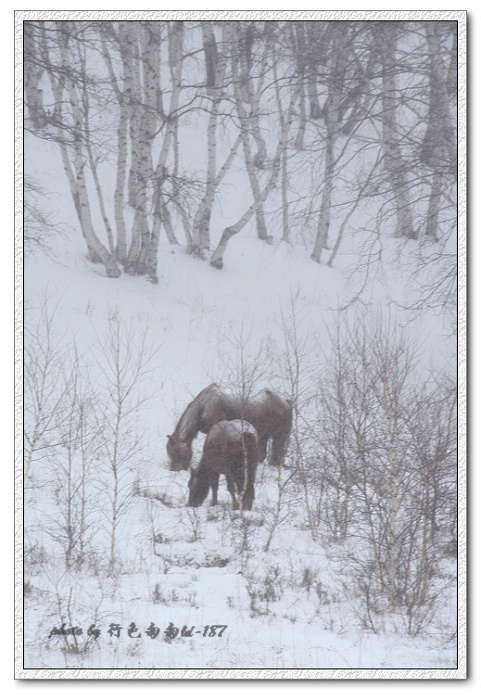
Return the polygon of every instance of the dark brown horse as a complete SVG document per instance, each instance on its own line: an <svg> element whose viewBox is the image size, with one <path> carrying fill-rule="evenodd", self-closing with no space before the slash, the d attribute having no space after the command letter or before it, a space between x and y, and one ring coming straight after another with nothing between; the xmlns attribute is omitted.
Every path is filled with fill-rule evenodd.
<svg viewBox="0 0 481 700"><path fill-rule="evenodd" d="M222 420L214 425L207 434L201 459L197 469L191 471L189 482L189 496L188 505L195 507L200 506L207 496L210 488L212 492L212 505L217 505L217 496L220 474L225 475L229 492L230 492L234 509L239 509L239 504L236 497L236 490L240 497L243 509L251 510L254 498L254 484L259 455L259 445L257 432L251 424L239 419L230 421Z"/></svg>
<svg viewBox="0 0 481 700"><path fill-rule="evenodd" d="M278 465L282 463L286 451L292 423L292 402L280 397L268 389L249 399L242 399L226 394L215 384L211 384L200 392L196 398L188 405L178 422L172 435L168 435L167 450L170 461L170 470L175 471L188 470L192 457L192 442L199 432L207 433L213 425L222 420L242 419L253 425L259 436L259 461L263 462L266 456L268 440L272 442L269 463Z"/></svg>

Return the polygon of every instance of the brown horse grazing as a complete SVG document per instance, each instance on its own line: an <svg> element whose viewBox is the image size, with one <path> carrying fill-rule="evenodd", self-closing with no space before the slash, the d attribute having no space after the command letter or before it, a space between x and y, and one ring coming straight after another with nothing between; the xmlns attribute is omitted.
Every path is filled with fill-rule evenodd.
<svg viewBox="0 0 481 700"><path fill-rule="evenodd" d="M222 420L214 425L210 430L206 438L201 459L196 470L191 470L188 505L195 507L200 506L207 496L210 488L212 492L212 505L217 505L217 496L220 474L224 474L227 481L227 486L232 498L233 508L239 510L239 504L236 497L236 491L240 495L243 509L251 510L254 498L254 487L255 475L259 457L259 445L257 432L251 424L239 419L230 421Z"/></svg>
<svg viewBox="0 0 481 700"><path fill-rule="evenodd" d="M168 435L167 450L170 461L170 471L188 470L192 457L192 442L199 432L207 434L212 426L222 420L242 419L253 425L259 436L259 461L263 462L266 456L268 440L272 442L269 463L279 465L285 456L292 423L292 402L280 397L268 389L249 399L242 399L225 394L216 384L211 384L200 392L196 398L188 405L178 422L172 435Z"/></svg>

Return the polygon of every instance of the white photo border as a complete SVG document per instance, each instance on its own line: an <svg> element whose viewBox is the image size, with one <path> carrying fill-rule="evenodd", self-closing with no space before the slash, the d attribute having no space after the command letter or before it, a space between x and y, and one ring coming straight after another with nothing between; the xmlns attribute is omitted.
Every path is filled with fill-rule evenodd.
<svg viewBox="0 0 481 700"><path fill-rule="evenodd" d="M398 679L467 679L467 504L466 497L467 475L467 164L467 11L448 11L363 11L252 11L235 10L217 11L198 10L174 11L112 11L58 10L54 11L15 11L15 175L16 179L15 224L15 516L15 679L47 680L65 679L76 680L114 679L135 680L156 679L211 680L319 680L356 679L375 680ZM456 21L458 25L458 320L458 395L459 399L458 514L459 531L458 550L458 667L454 669L309 669L305 668L275 669L46 669L23 669L23 522L22 399L23 363L22 340L23 308L23 268L22 245L23 219L23 22L31 20L67 20L76 21L109 20L263 20L267 19L282 21L296 20L401 21Z"/></svg>

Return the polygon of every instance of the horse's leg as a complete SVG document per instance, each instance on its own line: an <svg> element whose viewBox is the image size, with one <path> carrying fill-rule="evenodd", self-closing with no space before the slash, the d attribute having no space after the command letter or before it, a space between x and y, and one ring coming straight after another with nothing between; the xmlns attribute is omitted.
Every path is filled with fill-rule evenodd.
<svg viewBox="0 0 481 700"><path fill-rule="evenodd" d="M244 486L243 509L247 510L251 510L252 508L254 497L254 483L257 465L258 455L257 444L250 444L248 450L248 454L245 455L244 460L245 477L246 477Z"/></svg>
<svg viewBox="0 0 481 700"><path fill-rule="evenodd" d="M277 422L277 424L272 432L272 442L270 460L270 464L280 465L283 461L286 455L290 435L292 426L292 403L289 399L287 402L288 405L282 416Z"/></svg>
<svg viewBox="0 0 481 700"><path fill-rule="evenodd" d="M281 455L283 451L282 448L282 435L277 431L272 434L272 440L271 449L269 457L269 465L279 466L282 460Z"/></svg>
<svg viewBox="0 0 481 700"><path fill-rule="evenodd" d="M259 436L259 462L261 463L265 461L267 452L267 444L269 437L269 431L264 434L265 435Z"/></svg>
<svg viewBox="0 0 481 700"><path fill-rule="evenodd" d="M288 438L291 426L282 424L276 428L272 435L272 439L271 452L269 462L272 465L280 466L284 459L286 452Z"/></svg>
<svg viewBox="0 0 481 700"><path fill-rule="evenodd" d="M246 489L243 501L243 508L246 510L251 510L252 508L254 497L254 487L252 482L250 481Z"/></svg>
<svg viewBox="0 0 481 700"><path fill-rule="evenodd" d="M239 509L239 504L236 497L236 493L234 480L230 474L226 474L227 486L232 499L233 509L236 509L235 510Z"/></svg>
<svg viewBox="0 0 481 700"><path fill-rule="evenodd" d="M216 507L217 503L217 499L219 480L219 473L209 470L209 477L210 485L212 492L212 498L211 505Z"/></svg>

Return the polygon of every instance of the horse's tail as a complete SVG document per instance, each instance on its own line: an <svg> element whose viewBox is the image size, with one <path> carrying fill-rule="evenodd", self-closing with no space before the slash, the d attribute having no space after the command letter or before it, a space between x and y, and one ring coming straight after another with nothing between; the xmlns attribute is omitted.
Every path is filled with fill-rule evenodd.
<svg viewBox="0 0 481 700"><path fill-rule="evenodd" d="M242 466L243 470L242 487L240 490L243 491L243 509L251 511L255 494L254 490L254 486L256 471L259 460L259 442L257 433L249 431L245 431L242 438L243 446L243 462Z"/></svg>
<svg viewBox="0 0 481 700"><path fill-rule="evenodd" d="M258 436L256 432L250 432L245 431L243 434L243 441L247 457L248 465L249 463L254 470L256 468L259 460L259 443Z"/></svg>

